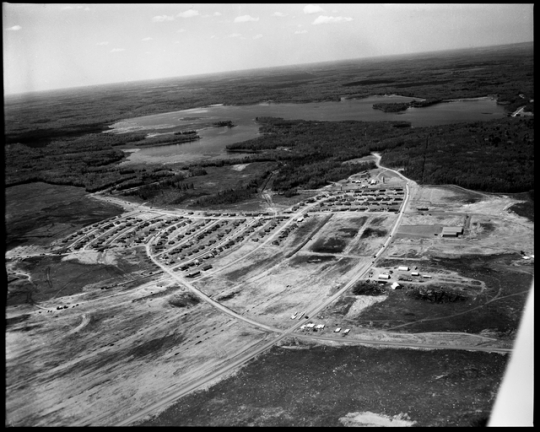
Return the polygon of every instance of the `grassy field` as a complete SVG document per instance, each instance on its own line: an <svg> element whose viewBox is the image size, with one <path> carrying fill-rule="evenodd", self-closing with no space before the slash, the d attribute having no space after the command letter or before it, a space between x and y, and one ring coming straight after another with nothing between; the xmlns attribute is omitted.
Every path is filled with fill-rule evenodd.
<svg viewBox="0 0 540 432"><path fill-rule="evenodd" d="M40 182L10 187L5 189L6 209L6 249L10 250L18 245L25 244L48 245L54 240L66 236L82 227L121 214L122 210L120 207L88 198L88 194L81 188L66 186L58 186Z"/></svg>
<svg viewBox="0 0 540 432"><path fill-rule="evenodd" d="M321 237L315 242L311 248L312 251L322 253L340 253L346 248L365 223L368 217L340 218L334 216L332 223L326 226L321 234Z"/></svg>
<svg viewBox="0 0 540 432"><path fill-rule="evenodd" d="M514 212L520 216L527 218L530 221L534 223L534 190L524 193L514 194L510 194L511 198L521 199L525 201L513 205L509 210Z"/></svg>
<svg viewBox="0 0 540 432"><path fill-rule="evenodd" d="M185 397L157 416L140 424L142 426L343 426L339 419L350 413L366 411L393 416L404 412L419 426L480 426L486 424L508 357L496 354L460 351L424 351L348 347L340 348L299 346L306 349L287 349L276 347L251 362L235 375L204 391L200 391Z"/></svg>
<svg viewBox="0 0 540 432"><path fill-rule="evenodd" d="M414 298L407 288L399 290L389 290L389 298L366 309L356 321L356 324L378 328L411 332L440 331L461 331L478 333L485 329L494 330L502 336L511 334L517 329L523 310L527 294L532 282L532 267L519 268L510 264L514 260L519 259L518 255L503 255L501 256L467 256L457 259L441 259L422 266L423 270L433 274L439 269L458 271L460 275L485 282L488 288L485 292L477 294L471 289L458 292L466 297L465 301L442 303L434 303Z"/></svg>
<svg viewBox="0 0 540 432"><path fill-rule="evenodd" d="M17 268L31 276L31 282L25 279L8 284L7 305L21 304L27 301L29 292L31 292L33 301L38 302L79 293L86 287L91 285L96 289L106 289L115 288L121 283L127 282L132 280L131 272L155 269L154 264L145 262L141 254L137 254L130 260L119 258L115 264L85 264L72 260L62 261L60 256L29 257L17 264ZM47 279L47 273L49 273L49 283Z"/></svg>

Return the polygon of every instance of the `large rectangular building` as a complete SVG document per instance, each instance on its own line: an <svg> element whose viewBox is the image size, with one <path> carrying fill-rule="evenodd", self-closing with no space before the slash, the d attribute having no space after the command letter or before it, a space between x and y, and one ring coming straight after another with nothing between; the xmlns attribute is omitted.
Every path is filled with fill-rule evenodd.
<svg viewBox="0 0 540 432"><path fill-rule="evenodd" d="M442 232L442 237L456 237L460 234L463 234L463 227L443 227Z"/></svg>

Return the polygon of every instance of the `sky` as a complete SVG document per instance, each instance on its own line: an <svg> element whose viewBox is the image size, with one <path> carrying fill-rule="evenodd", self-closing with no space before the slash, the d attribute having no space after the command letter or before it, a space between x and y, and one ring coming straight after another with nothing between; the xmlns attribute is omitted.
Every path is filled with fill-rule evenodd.
<svg viewBox="0 0 540 432"><path fill-rule="evenodd" d="M42 4L2 3L4 94L10 94L111 83L184 76L239 70L463 48L476 47L533 41L533 4L263 4Z"/></svg>

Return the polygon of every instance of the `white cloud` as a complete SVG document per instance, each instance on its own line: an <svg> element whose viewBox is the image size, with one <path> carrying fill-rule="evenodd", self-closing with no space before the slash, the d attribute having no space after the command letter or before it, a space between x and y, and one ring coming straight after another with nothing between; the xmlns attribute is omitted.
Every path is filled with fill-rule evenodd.
<svg viewBox="0 0 540 432"><path fill-rule="evenodd" d="M112 53L117 52L121 52L126 50L123 48L114 48L110 51Z"/></svg>
<svg viewBox="0 0 540 432"><path fill-rule="evenodd" d="M233 38L237 37L239 37L242 35L238 33L233 33L228 36L229 37Z"/></svg>
<svg viewBox="0 0 540 432"><path fill-rule="evenodd" d="M254 36L253 35L253 39L258 39L263 37L263 36L262 34L258 34Z"/></svg>
<svg viewBox="0 0 540 432"><path fill-rule="evenodd" d="M178 14L177 16L183 18L189 18L194 17L199 15L199 11L193 9L189 9L185 11Z"/></svg>
<svg viewBox="0 0 540 432"><path fill-rule="evenodd" d="M213 16L221 16L222 15L219 11L215 11L217 12L214 12Z"/></svg>
<svg viewBox="0 0 540 432"><path fill-rule="evenodd" d="M109 42L108 41L105 41L97 43L98 46L105 46L109 44Z"/></svg>
<svg viewBox="0 0 540 432"><path fill-rule="evenodd" d="M311 5L307 5L303 8L303 12L306 14L311 14L315 13L324 12L324 9L317 5L313 5L309 4Z"/></svg>
<svg viewBox="0 0 540 432"><path fill-rule="evenodd" d="M339 17L327 16L322 15L317 18L316 18L312 24L316 25L317 24L332 23L336 23L352 21L352 18L348 17L344 17L338 16Z"/></svg>
<svg viewBox="0 0 540 432"><path fill-rule="evenodd" d="M162 15L158 16L154 16L152 19L153 22L161 22L172 21L174 20L174 16Z"/></svg>
<svg viewBox="0 0 540 432"><path fill-rule="evenodd" d="M217 36L213 35L212 35L208 38L213 39Z"/></svg>
<svg viewBox="0 0 540 432"><path fill-rule="evenodd" d="M175 44L179 44L182 42L178 41L174 41Z"/></svg>
<svg viewBox="0 0 540 432"><path fill-rule="evenodd" d="M281 12L275 12L271 15L274 16L279 17L283 17L287 15Z"/></svg>
<svg viewBox="0 0 540 432"><path fill-rule="evenodd" d="M187 32L186 31L186 29L182 28L176 31L179 33Z"/></svg>
<svg viewBox="0 0 540 432"><path fill-rule="evenodd" d="M293 33L295 34L303 34L307 33L307 30L298 30Z"/></svg>
<svg viewBox="0 0 540 432"><path fill-rule="evenodd" d="M249 15L242 15L244 16L239 16L234 19L234 22L237 23L242 22L259 21L259 18L257 17L252 17Z"/></svg>
<svg viewBox="0 0 540 432"><path fill-rule="evenodd" d="M143 38L142 41L149 41L154 39L151 37L145 37L147 38Z"/></svg>
<svg viewBox="0 0 540 432"><path fill-rule="evenodd" d="M23 28L19 25L15 25L6 29L9 31L17 31L22 29Z"/></svg>

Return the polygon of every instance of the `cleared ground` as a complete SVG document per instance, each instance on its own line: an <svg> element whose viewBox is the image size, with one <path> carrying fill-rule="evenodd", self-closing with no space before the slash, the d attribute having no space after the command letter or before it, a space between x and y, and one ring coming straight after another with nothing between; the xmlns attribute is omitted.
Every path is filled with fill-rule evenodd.
<svg viewBox="0 0 540 432"><path fill-rule="evenodd" d="M533 255L532 223L508 210L517 200L474 193L455 188L421 188L410 182L412 201L407 202L404 179L381 168L370 174L379 184L363 188L352 180L290 198L274 195L264 211L241 209L187 211L126 205L124 215L90 223L44 247L16 247L6 253L10 301L7 311L6 360L8 426L114 425L154 408L150 415L164 411L151 425L340 425L363 418L359 413L370 412L384 420L406 413L416 425L471 425L486 419L507 358L503 355L460 351L427 351L339 346L366 341L399 342L411 347L432 346L510 351L533 272L534 259L524 260L523 254ZM164 398L190 386L211 386L207 392L159 404ZM433 231L460 223L465 227L463 235L454 239L440 238ZM218 383L282 338L290 348L276 348L254 360L231 379ZM248 173L251 165L226 168L236 175ZM398 231L393 231L403 202L407 204ZM305 331L300 324L325 324L324 329ZM392 276L381 285L376 281L381 272ZM403 288L394 291L389 285L397 280ZM118 202L116 198L103 195L101 201ZM203 296L219 303L219 309Z"/></svg>

